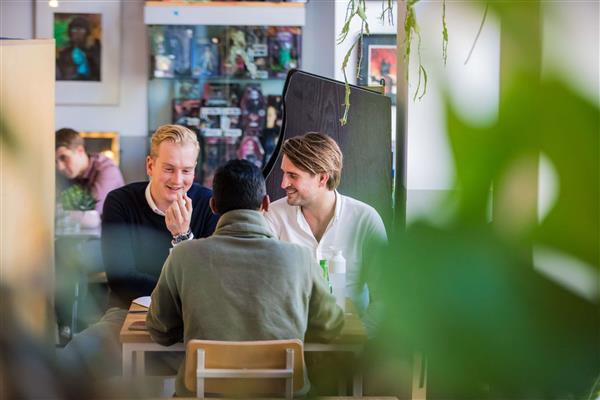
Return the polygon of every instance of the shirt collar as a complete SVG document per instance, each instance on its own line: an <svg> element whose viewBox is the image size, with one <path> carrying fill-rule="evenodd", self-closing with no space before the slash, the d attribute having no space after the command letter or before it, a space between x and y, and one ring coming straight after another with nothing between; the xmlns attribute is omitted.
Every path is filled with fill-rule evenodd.
<svg viewBox="0 0 600 400"><path fill-rule="evenodd" d="M160 210L156 205L153 199L152 199L150 187L151 187L151 181L150 181L147 186L145 192L146 201L154 213L164 217L165 213Z"/></svg>
<svg viewBox="0 0 600 400"><path fill-rule="evenodd" d="M334 190L336 200L335 203L335 208L334 215L333 219L335 220L339 219L341 213L342 203L342 197L337 190Z"/></svg>

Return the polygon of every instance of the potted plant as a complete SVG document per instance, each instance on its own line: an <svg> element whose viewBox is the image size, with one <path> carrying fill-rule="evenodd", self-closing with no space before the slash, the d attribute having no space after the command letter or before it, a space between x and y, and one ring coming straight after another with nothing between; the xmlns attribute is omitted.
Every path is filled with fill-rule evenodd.
<svg viewBox="0 0 600 400"><path fill-rule="evenodd" d="M88 191L79 185L72 185L60 194L60 201L64 210L68 213L70 219L77 222L84 228L95 228L99 226L100 222L100 218L99 213L94 209L97 202Z"/></svg>

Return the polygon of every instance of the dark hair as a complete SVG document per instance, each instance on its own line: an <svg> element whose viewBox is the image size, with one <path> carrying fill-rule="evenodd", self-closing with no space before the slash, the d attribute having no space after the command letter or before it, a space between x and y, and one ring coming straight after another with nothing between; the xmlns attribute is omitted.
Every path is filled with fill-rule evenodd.
<svg viewBox="0 0 600 400"><path fill-rule="evenodd" d="M55 150L61 147L65 147L71 149L75 149L78 145L84 146L84 140L77 131L70 128L62 128L55 132Z"/></svg>
<svg viewBox="0 0 600 400"><path fill-rule="evenodd" d="M240 209L259 210L263 199L266 194L265 180L261 171L258 167L246 160L231 160L224 165L218 168L214 176L213 183L213 193L214 203L216 210L219 214L223 214L229 211Z"/></svg>
<svg viewBox="0 0 600 400"><path fill-rule="evenodd" d="M90 24L88 20L85 17L81 16L75 16L70 22L68 26L68 32L70 33L73 28L82 28L86 30L86 34L90 34Z"/></svg>

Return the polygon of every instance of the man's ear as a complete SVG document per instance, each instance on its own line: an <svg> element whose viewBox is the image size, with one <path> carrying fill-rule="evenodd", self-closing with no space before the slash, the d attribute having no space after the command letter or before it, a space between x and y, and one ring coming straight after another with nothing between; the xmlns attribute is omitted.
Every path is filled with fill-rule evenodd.
<svg viewBox="0 0 600 400"><path fill-rule="evenodd" d="M85 154L86 152L85 147L82 145L77 145L75 148L75 153L80 154Z"/></svg>
<svg viewBox="0 0 600 400"><path fill-rule="evenodd" d="M329 178L329 175L326 173L319 173L319 186L326 186Z"/></svg>
<svg viewBox="0 0 600 400"><path fill-rule="evenodd" d="M154 165L154 160L149 156L147 156L146 161L146 171L148 176L151 177L152 177L152 173Z"/></svg>
<svg viewBox="0 0 600 400"><path fill-rule="evenodd" d="M215 202L214 197L211 197L209 201L209 206L214 215L218 215L219 213L216 207L216 206Z"/></svg>
<svg viewBox="0 0 600 400"><path fill-rule="evenodd" d="M265 195L262 200L261 205L260 211L267 212L269 212L268 211L270 204L270 199L268 195Z"/></svg>

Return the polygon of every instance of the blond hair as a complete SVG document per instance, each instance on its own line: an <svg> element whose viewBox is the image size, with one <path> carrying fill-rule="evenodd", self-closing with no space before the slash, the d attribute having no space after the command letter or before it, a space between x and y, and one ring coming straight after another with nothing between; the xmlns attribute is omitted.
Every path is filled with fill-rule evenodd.
<svg viewBox="0 0 600 400"><path fill-rule="evenodd" d="M305 135L288 139L285 141L282 147L283 154L298 168L314 175L321 173L326 173L330 176L327 182L327 189L332 190L337 188L341 179L341 173L343 165L343 156L337 143L330 137L324 134L316 132L310 132Z"/></svg>
<svg viewBox="0 0 600 400"><path fill-rule="evenodd" d="M162 142L167 141L183 145L186 144L191 144L195 147L197 155L199 153L200 147L195 133L186 127L179 125L161 125L155 132L152 137L151 142L150 156L152 159L156 159L158 155L158 150L159 146Z"/></svg>

